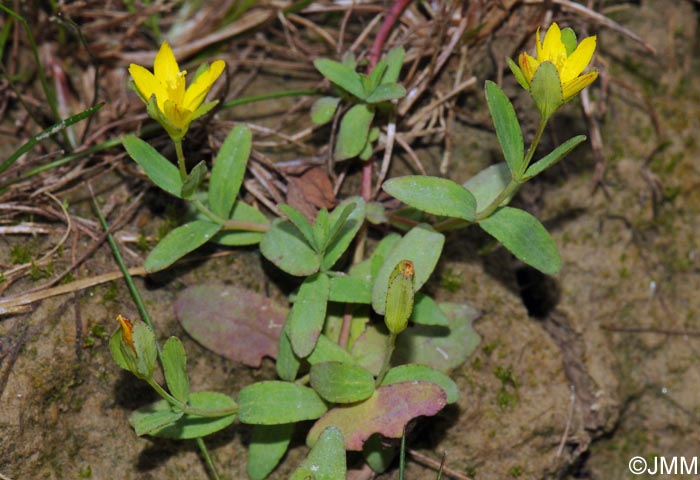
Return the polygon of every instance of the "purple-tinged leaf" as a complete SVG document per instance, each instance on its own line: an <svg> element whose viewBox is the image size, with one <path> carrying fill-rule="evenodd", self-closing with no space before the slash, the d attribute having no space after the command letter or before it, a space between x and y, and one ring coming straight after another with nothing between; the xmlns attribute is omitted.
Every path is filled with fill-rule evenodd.
<svg viewBox="0 0 700 480"><path fill-rule="evenodd" d="M366 400L362 402L334 408L329 411L314 424L307 437L307 444L312 446L326 427L335 426L342 432L346 450L353 451L361 451L364 443L372 434L377 433L389 438L400 438L407 423L418 416L433 416L446 405L446 395L443 389L436 384L418 381L416 382L402 382L380 387Z"/></svg>
<svg viewBox="0 0 700 480"><path fill-rule="evenodd" d="M206 348L225 357L252 367L259 367L264 356L275 358L278 351L278 340L287 312L286 308L255 292L241 288L216 284L203 284L190 287L179 294L175 304L175 309L178 320L189 335Z"/></svg>

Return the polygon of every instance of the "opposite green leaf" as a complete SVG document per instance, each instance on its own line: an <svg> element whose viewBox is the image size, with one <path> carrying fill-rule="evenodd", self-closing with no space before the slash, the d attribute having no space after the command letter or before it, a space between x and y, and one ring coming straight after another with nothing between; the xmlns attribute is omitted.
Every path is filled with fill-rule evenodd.
<svg viewBox="0 0 700 480"><path fill-rule="evenodd" d="M149 178L159 187L174 196L180 198L182 189L182 181L177 167L165 158L146 142L135 136L126 136L122 142L130 157L141 166Z"/></svg>
<svg viewBox="0 0 700 480"><path fill-rule="evenodd" d="M396 83L385 83L377 86L371 94L367 97L366 102L369 103L378 103L390 100L398 99L403 97L407 94L405 88Z"/></svg>
<svg viewBox="0 0 700 480"><path fill-rule="evenodd" d="M586 135L579 135L572 138L560 145L551 152L541 159L528 167L524 176L524 180L529 180L540 173L558 162L580 144L586 140Z"/></svg>
<svg viewBox="0 0 700 480"><path fill-rule="evenodd" d="M373 92L380 84L385 72L387 68L387 64L386 59L382 59L377 63L368 76L363 77L366 92Z"/></svg>
<svg viewBox="0 0 700 480"><path fill-rule="evenodd" d="M274 425L298 422L308 420L316 419L322 416L327 410L326 403L310 388L292 383L281 381L263 381L255 383L243 388L239 393L238 401L239 409L239 419L243 424Z"/></svg>
<svg viewBox="0 0 700 480"><path fill-rule="evenodd" d="M477 212L480 212L494 201L497 197L506 187L511 182L512 176L508 165L504 162L489 166L464 183L464 187L468 189L475 197L477 205ZM509 198L504 201L509 201Z"/></svg>
<svg viewBox="0 0 700 480"><path fill-rule="evenodd" d="M186 369L186 353L182 344L178 338L174 337L170 337L165 343L163 347L161 356L165 379L170 393L174 397L182 402L187 402L189 397L189 380Z"/></svg>
<svg viewBox="0 0 700 480"><path fill-rule="evenodd" d="M313 227L302 213L290 205L285 204L281 204L277 206L283 214L287 216L289 220L297 229L312 248L318 252L319 248L314 235Z"/></svg>
<svg viewBox="0 0 700 480"><path fill-rule="evenodd" d="M188 253L198 248L209 240L221 229L221 225L203 220L197 220L180 226L168 233L156 246L149 255L146 260L144 267L149 272L157 271L167 267Z"/></svg>
<svg viewBox="0 0 700 480"><path fill-rule="evenodd" d="M316 346L311 354L306 358L310 365L314 365L325 362L341 362L345 364L354 364L355 362L353 358L348 351L331 340L326 335L322 334L318 338Z"/></svg>
<svg viewBox="0 0 700 480"><path fill-rule="evenodd" d="M435 325L446 326L449 324L449 320L445 314L431 297L419 292L415 294L415 302L410 319L413 323L424 325Z"/></svg>
<svg viewBox="0 0 700 480"><path fill-rule="evenodd" d="M393 178L383 184L382 188L388 193L408 205L431 214L464 219L470 222L474 220L476 201L473 195L462 186L450 180L437 177L416 175Z"/></svg>
<svg viewBox="0 0 700 480"><path fill-rule="evenodd" d="M367 104L359 104L352 107L343 117L341 121L334 154L336 160L343 160L355 157L360 154L367 143L370 128L374 115L374 110L370 108Z"/></svg>
<svg viewBox="0 0 700 480"><path fill-rule="evenodd" d="M378 434L374 434L363 444L363 455L367 463L375 473L383 473L388 469L396 456L398 448L396 445L390 445L386 444L382 436Z"/></svg>
<svg viewBox="0 0 700 480"><path fill-rule="evenodd" d="M321 262L318 253L314 251L303 236L291 222L275 218L270 229L263 237L260 243L260 251L266 258L282 270L292 275L301 276L308 276L318 271Z"/></svg>
<svg viewBox="0 0 700 480"><path fill-rule="evenodd" d="M334 276L330 278L330 286L329 301L347 303L360 303L367 304L371 303L371 295L372 287L371 283L359 278L348 276Z"/></svg>
<svg viewBox="0 0 700 480"><path fill-rule="evenodd" d="M228 218L241 186L245 173L247 163L251 148L252 138L250 130L245 126L237 124L228 135L216 156L212 170L209 186L209 206L214 213L224 218Z"/></svg>
<svg viewBox="0 0 700 480"><path fill-rule="evenodd" d="M335 427L327 427L323 431L308 456L292 475L289 480L341 480L346 478L346 457L344 440L341 431Z"/></svg>
<svg viewBox="0 0 700 480"><path fill-rule="evenodd" d="M325 400L334 403L349 403L361 401L371 396L375 389L375 381L372 373L356 365L333 362L325 362L312 365L310 372L310 383L313 389Z"/></svg>
<svg viewBox="0 0 700 480"><path fill-rule="evenodd" d="M549 234L542 224L533 216L522 210L504 206L479 224L484 230L495 238L519 259L529 265L546 274L554 275L561 269L561 261L557 247Z"/></svg>
<svg viewBox="0 0 700 480"><path fill-rule="evenodd" d="M326 314L326 310L329 293L329 278L321 272L307 278L301 286L295 302L287 318L289 326L288 334L294 353L301 358L307 357L311 353L322 330Z"/></svg>
<svg viewBox="0 0 700 480"><path fill-rule="evenodd" d="M316 125L322 125L331 121L337 109L340 99L337 97L322 97L314 102L311 108L311 120Z"/></svg>
<svg viewBox="0 0 700 480"><path fill-rule="evenodd" d="M497 137L507 163L513 175L520 175L521 173L524 156L524 147L522 134L519 122L514 109L510 101L503 91L494 83L494 82L486 81L485 90L488 107L496 129Z"/></svg>
<svg viewBox="0 0 700 480"><path fill-rule="evenodd" d="M185 414L181 411L177 412L170 410L164 410L147 413L141 413L137 410L130 416L129 421L138 436L145 435L170 425L179 419Z"/></svg>
<svg viewBox="0 0 700 480"><path fill-rule="evenodd" d="M152 430L148 433L154 437L183 440L206 436L221 430L231 425L236 417L235 413L221 416L204 416L188 414L182 415L178 420L160 428ZM228 411L235 412L236 404L231 397L222 393L205 391L190 393L189 405L194 408L212 411ZM129 421L133 425L141 416L150 414L154 412L172 412L172 406L165 400L161 400L140 408L132 414Z"/></svg>
<svg viewBox="0 0 700 480"><path fill-rule="evenodd" d="M353 70L350 66L327 59L318 59L314 61L314 65L321 74L332 82L363 101L366 95L360 75Z"/></svg>
<svg viewBox="0 0 700 480"><path fill-rule="evenodd" d="M248 448L248 457L247 468L248 476L253 480L263 480L273 471L287 450L294 431L294 422L289 424L269 425L253 425L251 442Z"/></svg>
<svg viewBox="0 0 700 480"><path fill-rule="evenodd" d="M321 208L317 213L317 215L312 227L313 235L313 244L317 245L319 251L324 251L329 240L330 227L328 217L328 210L325 208Z"/></svg>
<svg viewBox="0 0 700 480"><path fill-rule="evenodd" d="M329 215L328 222L330 224L329 239L321 266L323 270L330 270L338 261L346 251L364 222L365 214L365 204L361 197L351 197L340 203Z"/></svg>
<svg viewBox="0 0 700 480"><path fill-rule="evenodd" d="M300 360L294 353L287 333L289 329L288 323L280 333L278 352L276 360L276 370L279 377L283 380L290 382L295 380L301 364Z"/></svg>
<svg viewBox="0 0 700 480"><path fill-rule="evenodd" d="M405 50L401 47L393 47L386 55L387 68L380 83L393 83L397 82L399 77L405 55Z"/></svg>

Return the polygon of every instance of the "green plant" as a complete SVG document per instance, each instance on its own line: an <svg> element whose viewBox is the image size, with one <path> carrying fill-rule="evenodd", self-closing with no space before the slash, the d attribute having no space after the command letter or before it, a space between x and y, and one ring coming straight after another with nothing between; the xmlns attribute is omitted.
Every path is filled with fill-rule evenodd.
<svg viewBox="0 0 700 480"><path fill-rule="evenodd" d="M537 133L526 152L517 114L504 92L494 82L485 82L486 99L506 161L487 168L463 184L437 177L411 176L390 179L382 188L419 212L403 221L410 228L402 235L392 232L383 237L368 256L347 261L347 251L371 214L369 203L361 197L348 197L332 210L320 209L312 219L290 205L277 205L284 217L271 220L238 197L251 147L251 133L245 126L236 126L226 138L209 173L204 160L188 172L180 141L199 108L212 108L202 102L213 79L200 83L202 97L182 101L155 84L138 87L150 115L164 125L176 145L178 168L147 143L133 135L122 140L126 150L158 187L189 204L190 218L163 237L148 256L144 267L150 272L162 269L209 241L227 247L258 244L261 254L281 271L299 279L299 288L290 295L291 308L280 307L284 325L275 333L277 379L244 386L235 397L215 392L190 392L184 346L175 336L168 339L161 350L142 304L138 300L145 322L132 323L120 315L120 326L109 342L115 362L149 384L163 399L135 411L129 420L138 435L197 440L214 475L218 476L201 439L237 421L253 426L247 472L252 479L264 479L284 456L298 423L314 420L306 438L312 451L291 478L307 478L318 467L317 478L344 478L346 451L359 451L374 471L385 471L398 452L397 446L386 446L380 439L403 439L406 426L415 417L435 414L458 399L457 385L443 372L462 364L480 341L469 325L474 311L467 305L439 303L422 290L439 261L447 232L476 223L523 262L551 275L562 266L556 245L542 224L533 215L507 205L522 184L549 168L586 139L579 134L536 161L532 161L546 124L557 109L580 89L576 80L591 59L577 55L575 36L553 25L539 49L535 67L527 57L521 57L521 68L510 62L520 83L529 90L541 115ZM335 159L369 158L379 130L371 126L377 112L406 93L397 82L405 54L401 48L394 49L367 75L357 73L354 59L347 57L343 63L320 59L314 66L341 90L340 97L324 97L315 103L311 116L317 124L331 120L342 98L353 105L342 115L335 151ZM498 402L504 409L517 401L517 385L511 369L498 368L495 374L503 383ZM276 314L264 298L238 290L241 302L263 306L270 318ZM185 86L174 58L167 58L172 71L147 77L149 83L170 76ZM242 331L254 338L245 315L241 315ZM162 368L166 387L155 381L154 371ZM553 64L548 54L557 54L566 61ZM172 109L192 105L182 117ZM180 305L185 317L198 315ZM203 312L199 324L213 321ZM205 309L212 302L211 297L198 308ZM185 307L194 297L181 299ZM592 74L581 75L587 83Z"/></svg>

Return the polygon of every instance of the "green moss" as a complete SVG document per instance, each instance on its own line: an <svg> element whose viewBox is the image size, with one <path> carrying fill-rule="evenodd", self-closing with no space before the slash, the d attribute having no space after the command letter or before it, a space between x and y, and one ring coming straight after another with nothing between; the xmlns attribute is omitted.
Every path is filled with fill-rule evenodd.
<svg viewBox="0 0 700 480"><path fill-rule="evenodd" d="M31 252L31 248L29 244L22 243L24 244L17 244L12 246L10 250L10 260L13 264L17 265L29 263L32 259Z"/></svg>
<svg viewBox="0 0 700 480"><path fill-rule="evenodd" d="M53 277L55 273L54 270L54 265L51 261L47 266L43 267L32 261L30 270L29 277L32 281L37 281L39 280Z"/></svg>
<svg viewBox="0 0 700 480"><path fill-rule="evenodd" d="M516 465L509 470L509 476L513 478L520 478L522 475L524 471L522 466L518 465Z"/></svg>
<svg viewBox="0 0 700 480"><path fill-rule="evenodd" d="M518 402L518 384L511 365L505 368L498 366L494 369L494 374L501 382L501 387L497 395L497 403L501 411L514 408Z"/></svg>

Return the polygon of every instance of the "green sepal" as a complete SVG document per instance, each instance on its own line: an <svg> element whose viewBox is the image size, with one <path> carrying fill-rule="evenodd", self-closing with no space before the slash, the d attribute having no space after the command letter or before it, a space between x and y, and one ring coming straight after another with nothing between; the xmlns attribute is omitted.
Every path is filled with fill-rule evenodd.
<svg viewBox="0 0 700 480"><path fill-rule="evenodd" d="M506 62L509 67L515 78L522 88L529 91L530 85L527 79L522 71L518 65L510 58L506 58Z"/></svg>
<svg viewBox="0 0 700 480"><path fill-rule="evenodd" d="M564 103L562 87L558 71L553 63L547 61L540 64L536 72L530 85L530 91L533 99L541 115L542 121L546 122L556 111Z"/></svg>
<svg viewBox="0 0 700 480"><path fill-rule="evenodd" d="M165 379L168 389L172 396L184 403L188 401L190 391L189 380L186 369L186 352L180 340L175 337L170 337L165 343L162 350L162 362Z"/></svg>

